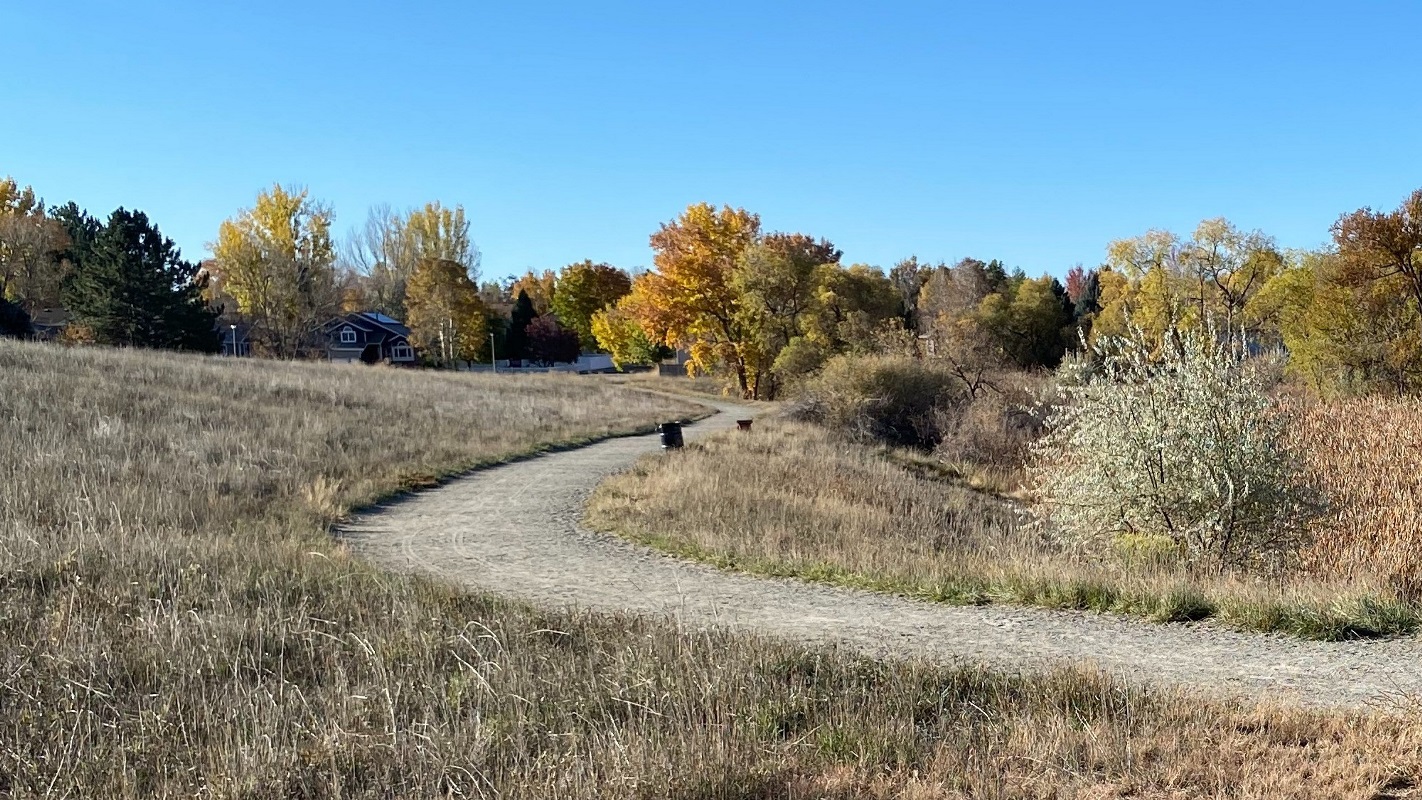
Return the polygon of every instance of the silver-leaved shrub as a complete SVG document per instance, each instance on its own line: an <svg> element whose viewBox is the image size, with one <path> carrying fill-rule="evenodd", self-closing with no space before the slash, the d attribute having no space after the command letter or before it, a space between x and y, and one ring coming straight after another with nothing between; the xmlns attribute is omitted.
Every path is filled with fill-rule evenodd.
<svg viewBox="0 0 1422 800"><path fill-rule="evenodd" d="M1279 565L1297 550L1310 510L1297 459L1283 445L1288 416L1272 402L1262 372L1256 369L1236 336L1229 342L1209 332L1172 331L1161 344L1136 331L1130 336L1106 339L1094 345L1095 367L1087 378L1077 374L1059 384L1060 399L1047 419L1047 434L1033 446L1031 481L1037 512L1069 543L1097 553L1119 552L1123 543L1156 540L1192 566L1211 567Z"/></svg>

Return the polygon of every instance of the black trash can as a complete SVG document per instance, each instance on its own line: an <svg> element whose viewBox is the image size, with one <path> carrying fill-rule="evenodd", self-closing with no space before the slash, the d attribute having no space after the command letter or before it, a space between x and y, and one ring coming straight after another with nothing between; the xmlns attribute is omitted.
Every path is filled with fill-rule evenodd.
<svg viewBox="0 0 1422 800"><path fill-rule="evenodd" d="M681 423L677 422L664 422L659 427L661 438L662 449L683 448L683 440Z"/></svg>

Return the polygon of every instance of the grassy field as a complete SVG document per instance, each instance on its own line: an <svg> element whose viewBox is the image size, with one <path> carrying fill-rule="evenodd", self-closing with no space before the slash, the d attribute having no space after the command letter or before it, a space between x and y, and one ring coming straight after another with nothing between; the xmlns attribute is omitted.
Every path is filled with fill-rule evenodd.
<svg viewBox="0 0 1422 800"><path fill-rule="evenodd" d="M772 405L756 401L744 401L740 399L739 394L725 378L701 375L693 378L685 376L660 376L654 370L605 376L603 380L619 385L662 393L696 398L700 397L731 400L751 406Z"/></svg>
<svg viewBox="0 0 1422 800"><path fill-rule="evenodd" d="M34 791L71 784L144 795L205 778L248 782L254 787L289 769L298 751L344 731L365 731L375 703L407 699L427 676L401 673L379 687L364 685L373 671L427 656L448 623L436 613L448 594L355 564L330 543L325 526L348 509L455 472L552 447L645 428L660 418L696 413L689 404L568 377L500 377L188 358L140 352L57 348L0 342L0 582L5 610L0 615L0 789Z"/></svg>
<svg viewBox="0 0 1422 800"><path fill-rule="evenodd" d="M458 470L551 446L623 431L690 408L570 376L486 377L260 362L239 363L132 352L0 344L0 797L374 798L378 797L633 798L956 798L1391 797L1414 785L1422 760L1410 716L1364 716L1215 703L1120 684L1098 674L1068 668L1045 675L1005 675L962 666L876 662L839 652L675 627L655 620L550 612L375 569L346 555L328 536L328 523L349 508Z"/></svg>
<svg viewBox="0 0 1422 800"><path fill-rule="evenodd" d="M1134 614L1162 622L1213 618L1238 629L1286 632L1310 638L1333 639L1406 633L1416 628L1422 611L1392 590L1386 573L1355 569L1271 579L1189 574L1145 553L1125 553L1115 561L1073 559L1027 524L1021 508L999 497L971 489L934 459L907 451L851 443L820 427L793 422L765 420L752 435L725 434L691 447L678 459L651 459L603 484L592 499L588 518L593 525L673 553L756 574L795 577L957 604L1000 602ZM1362 549L1362 533L1345 537L1323 531L1314 564L1323 565L1347 541ZM1341 509L1323 523L1334 530L1340 519L1351 522L1375 507L1364 502L1350 512ZM1329 458L1353 459L1360 453L1335 446ZM1380 541L1411 541L1400 532ZM1416 472L1393 482L1416 481Z"/></svg>

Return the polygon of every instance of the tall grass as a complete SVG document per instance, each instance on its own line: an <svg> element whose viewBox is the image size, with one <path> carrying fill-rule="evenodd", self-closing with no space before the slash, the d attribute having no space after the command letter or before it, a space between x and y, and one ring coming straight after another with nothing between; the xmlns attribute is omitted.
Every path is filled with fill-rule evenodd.
<svg viewBox="0 0 1422 800"><path fill-rule="evenodd" d="M1348 576L1384 576L1400 589L1422 601L1422 399L1370 397L1307 405L1296 411L1297 424L1291 429L1295 448L1304 455L1309 480L1329 499L1330 509L1318 524L1314 543L1305 558L1315 572Z"/></svg>
<svg viewBox="0 0 1422 800"><path fill-rule="evenodd" d="M668 622L537 609L370 567L331 544L325 525L349 507L460 469L552 445L625 430L688 408L573 377L497 378L215 360L0 343L0 797L402 798L407 797L597 798L1035 798L1135 796L1366 797L1412 785L1419 772L1417 737L1403 719L1220 704L1127 686L1088 671L1065 669L1043 675L1012 675L919 662L885 663L758 638L676 628Z"/></svg>
<svg viewBox="0 0 1422 800"><path fill-rule="evenodd" d="M956 604L1002 602L1133 614L1161 622L1213 618L1239 629L1286 632L1310 638L1339 639L1410 632L1418 625L1419 612L1370 575L1340 577L1281 575L1270 578L1195 573L1181 568L1148 547L1123 547L1116 560L1078 559L1026 523L1020 507L1000 497L966 488L959 477L935 459L905 450L858 444L818 426L766 419L752 435L726 434L692 446L677 459L651 459L601 485L590 502L590 523L667 551L756 574L796 577Z"/></svg>

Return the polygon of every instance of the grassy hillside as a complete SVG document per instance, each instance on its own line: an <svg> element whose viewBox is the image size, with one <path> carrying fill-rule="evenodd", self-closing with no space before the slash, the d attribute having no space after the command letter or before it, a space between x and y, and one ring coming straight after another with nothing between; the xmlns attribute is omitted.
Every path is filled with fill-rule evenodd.
<svg viewBox="0 0 1422 800"><path fill-rule="evenodd" d="M660 418L695 413L695 406L570 377L464 375L198 358L96 349L65 349L0 341L0 642L5 680L0 709L0 787L125 786L135 795L205 776L260 781L288 769L296 751L342 731L366 730L367 703L412 697L429 676L400 672L367 686L379 654L426 655L447 624L436 610L452 596L423 584L378 574L349 559L330 542L325 525L350 508L457 471L550 447L646 428Z"/></svg>
<svg viewBox="0 0 1422 800"><path fill-rule="evenodd" d="M626 430L687 408L577 377L483 377L199 359L0 343L0 796L294 798L382 797L743 798L1372 797L1413 785L1420 749L1406 720L1211 703L1125 686L1088 671L1006 676L957 665L889 664L757 638L680 630L669 622L549 612L371 568L333 546L325 526L348 507L455 470L559 443Z"/></svg>

